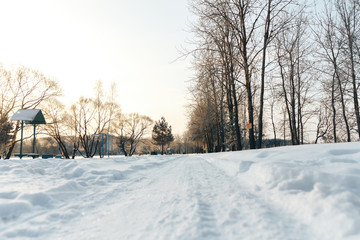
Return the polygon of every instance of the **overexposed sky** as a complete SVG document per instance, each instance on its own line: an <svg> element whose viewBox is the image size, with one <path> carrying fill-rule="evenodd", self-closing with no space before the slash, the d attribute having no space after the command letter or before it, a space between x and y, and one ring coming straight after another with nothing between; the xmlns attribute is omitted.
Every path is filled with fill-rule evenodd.
<svg viewBox="0 0 360 240"><path fill-rule="evenodd" d="M136 112L146 115L157 121L163 115L172 126L174 133L181 133L185 130L186 124L185 108L186 102L186 81L192 77L189 60L172 61L180 56L178 49L186 45L186 41L192 36L187 32L190 16L187 6L187 0L36 0L0 0L0 63L7 65L22 65L39 70L45 74L58 80L64 90L64 100L67 105L76 102L80 96L91 96L96 80L103 80L104 88L108 92L112 82L116 82L118 90L118 100L124 113Z"/></svg>

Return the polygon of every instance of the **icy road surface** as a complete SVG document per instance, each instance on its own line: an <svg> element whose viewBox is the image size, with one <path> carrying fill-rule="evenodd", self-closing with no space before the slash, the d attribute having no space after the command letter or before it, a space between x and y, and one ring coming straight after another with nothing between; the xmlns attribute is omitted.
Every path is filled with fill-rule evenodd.
<svg viewBox="0 0 360 240"><path fill-rule="evenodd" d="M14 160L0 161L0 239L199 239L360 239L360 143L317 145L237 152L191 155L124 157L97 159L58 160L54 159Z"/></svg>

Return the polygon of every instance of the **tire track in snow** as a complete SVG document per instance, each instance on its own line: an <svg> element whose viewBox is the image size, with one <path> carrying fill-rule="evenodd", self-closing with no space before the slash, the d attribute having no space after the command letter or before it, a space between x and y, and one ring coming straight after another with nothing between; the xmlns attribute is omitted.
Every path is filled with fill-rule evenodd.
<svg viewBox="0 0 360 240"><path fill-rule="evenodd" d="M134 177L121 186L127 188L118 194L118 203L113 202L113 197L109 201L111 208L100 209L104 212L102 221L111 222L106 230L100 228L97 236L101 236L105 232L111 236L129 239L168 239L185 240L238 239L244 236L248 239L298 239L297 236L305 236L304 232L308 231L305 226L295 220L289 215L273 205L262 196L248 190L246 183L240 183L235 177L227 175L224 171L213 165L200 155L193 155L170 160L154 168L148 169L143 169L138 173L134 172Z"/></svg>
<svg viewBox="0 0 360 240"><path fill-rule="evenodd" d="M214 165L209 162L209 157L202 160L207 163L207 170L214 178L212 183L215 187L214 191L216 193L214 202L217 202L217 208L219 212L218 217L220 231L224 239L238 239L245 235L247 239L301 239L306 235L310 236L306 239L312 239L307 226L303 223L296 220L288 213L276 205L271 203L265 196L250 190L246 182L239 182L236 176L230 176L223 170Z"/></svg>
<svg viewBox="0 0 360 240"><path fill-rule="evenodd" d="M189 159L182 159L177 163L179 170L178 181L182 184L186 186L186 191L183 197L187 203L192 203L188 212L189 217L187 226L186 235L180 239L216 239L220 236L217 230L217 217L215 213L216 211L213 207L211 200L214 196L214 194L211 190L211 188L207 189L207 187L211 186L207 174L204 174L206 170L203 165L202 161L196 157L193 156Z"/></svg>

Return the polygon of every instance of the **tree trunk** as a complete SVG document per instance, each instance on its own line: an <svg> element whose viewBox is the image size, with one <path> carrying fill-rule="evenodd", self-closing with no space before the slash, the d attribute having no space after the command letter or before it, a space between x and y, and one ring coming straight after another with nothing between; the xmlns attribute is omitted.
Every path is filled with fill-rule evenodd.
<svg viewBox="0 0 360 240"><path fill-rule="evenodd" d="M121 143L121 148L126 158L127 155L128 157L128 154L125 147L125 143Z"/></svg>
<svg viewBox="0 0 360 240"><path fill-rule="evenodd" d="M11 156L16 144L19 141L16 141L16 137L18 132L19 132L20 128L20 121L17 121L13 134L13 135L10 142L8 152L6 154L6 159L10 159Z"/></svg>
<svg viewBox="0 0 360 240"><path fill-rule="evenodd" d="M16 143L16 142L17 141L13 142L10 146L8 151L6 155L6 159L10 159L12 153Z"/></svg>
<svg viewBox="0 0 360 240"><path fill-rule="evenodd" d="M276 140L277 142L276 128L274 120L274 103L271 103L271 120L273 128L274 140L274 147L278 147L277 146Z"/></svg>
<svg viewBox="0 0 360 240"><path fill-rule="evenodd" d="M79 144L76 145L76 143L74 141L72 155L72 159L75 159L76 152Z"/></svg>
<svg viewBox="0 0 360 240"><path fill-rule="evenodd" d="M231 92L232 84L231 86L230 81L227 81L227 85L226 83L227 88L227 92L226 96L228 109L229 113L229 117L231 130L231 134L233 134L234 130L234 109L233 100Z"/></svg>
<svg viewBox="0 0 360 240"><path fill-rule="evenodd" d="M215 151L218 152L220 151L221 147L221 124L219 115L218 106L222 107L221 106L218 102L217 93L216 94L215 80L213 76L211 79L212 92L214 97L215 111L216 129L217 146Z"/></svg>
<svg viewBox="0 0 360 240"><path fill-rule="evenodd" d="M263 53L262 57L261 78L260 100L260 104L258 122L258 135L257 146L259 149L262 148L262 144L263 126L263 116L264 100L265 78L266 58L266 54L268 43L270 26L271 17L270 19L271 11L271 4L272 0L268 0L268 7L266 20L265 25L265 29L263 47L262 51Z"/></svg>
<svg viewBox="0 0 360 240"><path fill-rule="evenodd" d="M254 132L254 119L253 100L251 82L251 76L247 50L247 37L245 23L245 17L242 12L239 17L240 17L241 31L240 31L242 35L241 40L241 51L243 66L245 77L245 83L247 95L248 103L248 110L249 124L252 126L249 130L249 139L250 149L254 149L256 148L256 144Z"/></svg>
<svg viewBox="0 0 360 240"><path fill-rule="evenodd" d="M354 57L352 43L350 39L349 38L350 51L351 69L351 74L353 89L353 95L355 114L356 115L357 129L359 138L360 140L360 118L359 105L357 89L356 77L355 68Z"/></svg>
<svg viewBox="0 0 360 240"><path fill-rule="evenodd" d="M234 104L235 112L234 116L235 126L235 130L237 143L236 146L237 150L242 150L241 134L240 130L238 114L238 103L236 95L235 84L234 80L232 80L232 85L233 85L232 89L232 93Z"/></svg>
<svg viewBox="0 0 360 240"><path fill-rule="evenodd" d="M58 144L62 154L63 154L66 159L70 159L68 152L65 145L62 141L62 140L57 138L55 139Z"/></svg>
<svg viewBox="0 0 360 240"><path fill-rule="evenodd" d="M342 109L342 113L344 121L346 127L347 137L347 141L350 142L351 142L351 135L350 128L347 117L346 112L346 108L344 96L344 91L342 85L342 84L339 73L338 72L338 68L336 62L334 64L336 76L339 87L341 101Z"/></svg>
<svg viewBox="0 0 360 240"><path fill-rule="evenodd" d="M334 143L338 142L337 141L336 123L336 115L335 98L335 76L333 76L332 86L331 93L331 103L333 114L332 120L333 124L333 133Z"/></svg>
<svg viewBox="0 0 360 240"><path fill-rule="evenodd" d="M295 122L295 112L293 88L290 94L290 101L289 99L287 91L285 85L285 78L283 66L282 66L280 58L278 60L282 82L282 87L285 100L285 104L286 110L288 117L290 131L291 137L292 145L296 145L297 144L296 139L296 129L295 131L296 126L293 126ZM285 125L284 124L284 129L285 129ZM285 137L284 140L285 142ZM291 106L291 110L290 108ZM285 130L284 131L285 134Z"/></svg>
<svg viewBox="0 0 360 240"><path fill-rule="evenodd" d="M295 78L294 80L295 74L293 61L291 53L290 55L290 60L289 60L291 65L290 78L290 83L291 87L290 96L291 101L290 105L291 109L291 120L290 118L291 123L292 139L293 145L298 145L299 143L297 127L296 118L296 95Z"/></svg>
<svg viewBox="0 0 360 240"><path fill-rule="evenodd" d="M359 105L357 87L356 71L355 68L354 49L356 37L355 32L358 30L357 27L358 22L356 22L358 13L358 5L357 1L351 1L352 5L348 8L348 6L343 1L339 1L337 7L342 19L344 30L343 34L346 35L349 53L350 63L350 67L352 84L354 109L356 118L358 135L360 140L360 118Z"/></svg>

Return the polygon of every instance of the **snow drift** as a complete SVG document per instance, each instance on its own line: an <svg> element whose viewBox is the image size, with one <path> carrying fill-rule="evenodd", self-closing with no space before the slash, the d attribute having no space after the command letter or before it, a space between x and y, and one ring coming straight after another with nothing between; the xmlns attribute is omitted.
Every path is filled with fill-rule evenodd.
<svg viewBox="0 0 360 240"><path fill-rule="evenodd" d="M0 161L0 239L360 239L360 143L312 145L225 153L163 156L118 157L99 159L82 159L70 160L48 159L7 160Z"/></svg>

